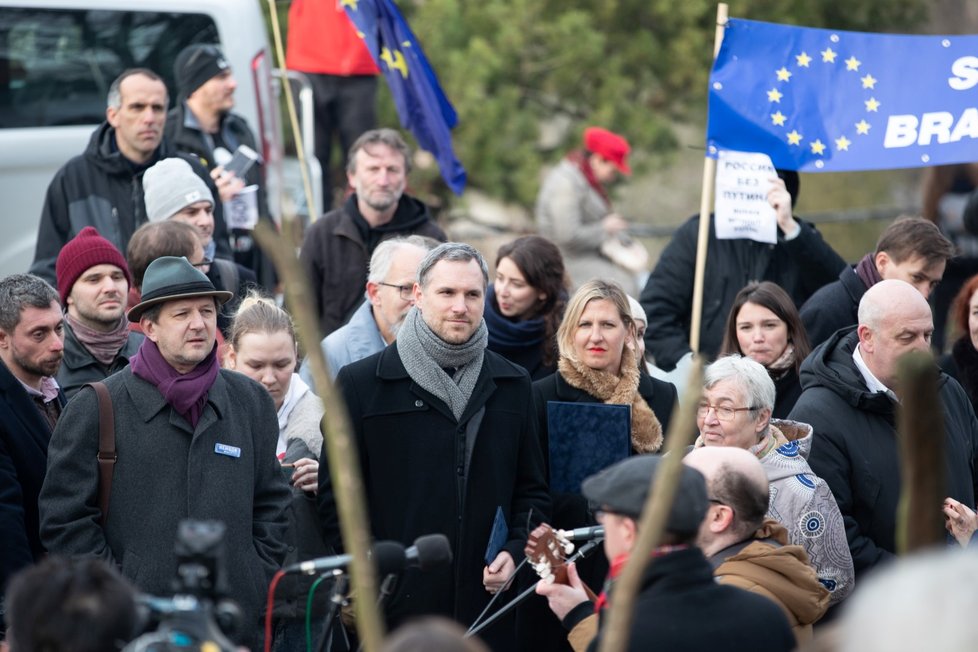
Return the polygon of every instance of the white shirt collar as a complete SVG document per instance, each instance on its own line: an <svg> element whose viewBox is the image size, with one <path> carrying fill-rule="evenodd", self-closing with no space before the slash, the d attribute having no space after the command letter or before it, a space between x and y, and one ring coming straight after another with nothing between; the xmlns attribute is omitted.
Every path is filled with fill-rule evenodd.
<svg viewBox="0 0 978 652"><path fill-rule="evenodd" d="M872 372L866 364L861 355L858 342L852 355L855 366L862 376L865 384L871 393L885 393L894 401L899 403L899 399L894 392L883 384Z"/></svg>

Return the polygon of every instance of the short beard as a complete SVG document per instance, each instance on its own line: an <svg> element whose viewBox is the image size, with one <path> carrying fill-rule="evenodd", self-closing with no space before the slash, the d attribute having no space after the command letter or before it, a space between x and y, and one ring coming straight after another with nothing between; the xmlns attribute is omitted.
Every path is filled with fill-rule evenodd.
<svg viewBox="0 0 978 652"><path fill-rule="evenodd" d="M25 359L21 358L18 353L14 350L13 357L14 362L25 371L31 374L43 377L55 377L60 368L62 362L62 358L58 358L57 362L52 362L37 364Z"/></svg>

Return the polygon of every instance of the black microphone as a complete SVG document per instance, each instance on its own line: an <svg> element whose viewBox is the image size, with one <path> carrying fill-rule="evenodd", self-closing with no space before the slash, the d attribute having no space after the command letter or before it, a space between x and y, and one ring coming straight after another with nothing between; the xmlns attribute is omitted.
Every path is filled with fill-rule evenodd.
<svg viewBox="0 0 978 652"><path fill-rule="evenodd" d="M430 569L450 565L453 559L452 551L447 537L443 534L432 534L419 537L415 540L413 545L405 551L407 565L418 566L422 572Z"/></svg>
<svg viewBox="0 0 978 652"><path fill-rule="evenodd" d="M598 538L603 538L605 534L605 530L602 525L580 528L569 530L558 530L557 533L570 541L589 541Z"/></svg>
<svg viewBox="0 0 978 652"><path fill-rule="evenodd" d="M392 541L378 541L371 547L370 556L376 563L379 575L384 576L397 573L404 569L408 559L407 552L402 544ZM345 569L352 561L352 555L344 554L319 558L291 565L283 569L285 573L299 572L311 575L326 572Z"/></svg>

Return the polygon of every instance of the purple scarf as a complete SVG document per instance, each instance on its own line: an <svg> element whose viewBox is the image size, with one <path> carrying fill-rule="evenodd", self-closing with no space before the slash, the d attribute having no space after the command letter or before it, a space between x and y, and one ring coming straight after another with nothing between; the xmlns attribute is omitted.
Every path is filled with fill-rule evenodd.
<svg viewBox="0 0 978 652"><path fill-rule="evenodd" d="M155 342L146 337L135 355L130 359L130 367L134 375L156 386L166 401L195 429L207 400L208 391L213 385L219 372L215 345L210 354L189 373L181 374L164 359Z"/></svg>
<svg viewBox="0 0 978 652"><path fill-rule="evenodd" d="M869 253L864 256L855 267L855 272L863 282L868 289L882 280L874 261L875 254Z"/></svg>

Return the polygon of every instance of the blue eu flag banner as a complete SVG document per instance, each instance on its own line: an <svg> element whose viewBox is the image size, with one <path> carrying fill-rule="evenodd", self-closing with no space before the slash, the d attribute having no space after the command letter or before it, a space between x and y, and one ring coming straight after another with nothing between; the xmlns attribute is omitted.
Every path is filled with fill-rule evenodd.
<svg viewBox="0 0 978 652"><path fill-rule="evenodd" d="M978 36L917 36L872 34L805 28L731 19L710 77L707 150L713 158L720 149L768 153L776 167L809 172L845 171L926 166L978 161Z"/></svg>
<svg viewBox="0 0 978 652"><path fill-rule="evenodd" d="M392 0L342 0L342 4L388 83L403 127L413 134L421 148L431 152L438 162L442 176L453 192L460 195L466 185L466 172L454 154L450 131L457 123L457 114L445 95L418 41Z"/></svg>

